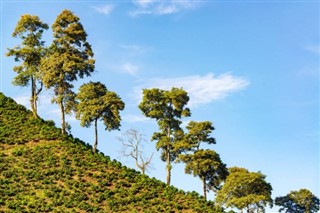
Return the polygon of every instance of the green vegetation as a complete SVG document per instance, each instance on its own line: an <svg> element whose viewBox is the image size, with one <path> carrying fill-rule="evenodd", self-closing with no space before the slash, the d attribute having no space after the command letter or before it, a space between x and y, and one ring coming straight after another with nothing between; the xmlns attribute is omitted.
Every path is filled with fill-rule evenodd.
<svg viewBox="0 0 320 213"><path fill-rule="evenodd" d="M189 96L185 90L176 88L172 88L171 91L162 90L155 88L151 89L143 89L143 99L139 106L139 107L145 116L156 120L158 124L160 131L153 134L152 139L157 141L156 146L157 150L161 149L161 159L166 162L167 176L167 185L170 185L171 179L171 171L172 167L171 164L176 158L179 153L175 146L179 141L183 139L184 134L180 126L182 122L180 117L187 117L191 115L189 108L185 107L189 100Z"/></svg>
<svg viewBox="0 0 320 213"><path fill-rule="evenodd" d="M62 137L59 129L56 128L53 121L45 121L40 118L34 118L32 113L23 106L16 104L14 100L6 97L0 92L0 141L1 145L8 144L6 145L22 144L33 141L48 140L46 141L62 139Z"/></svg>
<svg viewBox="0 0 320 213"><path fill-rule="evenodd" d="M220 205L224 205L228 207L236 208L240 210L245 209L248 213L256 211L258 212L260 211L264 212L264 208L268 203L272 207L273 202L271 197L271 193L272 189L271 184L266 182L266 176L259 172L250 172L246 169L237 167L233 167L229 169L229 174L221 190L218 191L217 195L216 200Z"/></svg>
<svg viewBox="0 0 320 213"><path fill-rule="evenodd" d="M54 40L49 48L48 48L46 56L42 58L41 62L42 78L42 82L47 89L53 89L54 95L53 102L59 105L61 112L61 126L62 134L66 134L66 129L65 114L71 112L75 107L75 94L72 90L75 85L71 84L79 78L83 78L85 76L89 76L94 70L94 65L95 61L93 58L93 52L89 43L86 41L87 35L78 17L68 10L63 10L58 16L52 26Z"/></svg>
<svg viewBox="0 0 320 213"><path fill-rule="evenodd" d="M185 169L185 174L192 174L200 178L203 184L203 191L205 200L207 191L211 190L215 191L219 190L222 183L227 178L228 172L226 165L221 160L219 154L212 150L206 149L200 149L200 145L203 143L211 144L215 144L216 142L214 138L210 136L214 128L211 122L209 121L198 122L190 121L186 127L188 131L184 136L184 140L180 141L177 147L183 154L178 155L178 162L182 161L186 164Z"/></svg>
<svg viewBox="0 0 320 213"><path fill-rule="evenodd" d="M22 16L18 22L16 27L12 35L14 38L18 37L22 40L22 44L13 48L8 50L7 56L14 56L16 62L21 62L20 66L15 66L13 70L17 73L13 81L13 85L24 86L28 86L31 82L31 96L30 100L31 106L32 111L35 118L37 117L37 104L38 96L42 89L41 73L39 69L41 59L45 53L44 42L45 41L41 41L43 31L48 29L48 24L42 23L38 16L34 16L27 14ZM38 84L40 84L40 88L38 88Z"/></svg>
<svg viewBox="0 0 320 213"><path fill-rule="evenodd" d="M114 92L108 91L105 85L99 82L90 82L81 86L77 95L76 98L80 102L77 106L77 117L81 122L81 126L89 127L94 121L95 133L95 140L93 150L93 152L96 152L98 141L98 137L97 124L98 120L102 120L108 131L115 130L119 130L121 120L120 111L124 109L125 104L118 95Z"/></svg>
<svg viewBox="0 0 320 213"><path fill-rule="evenodd" d="M162 182L121 165L121 163L111 159L101 153L93 153L91 146L70 136L58 137L61 133L59 129L55 128L52 122L46 122L40 119L34 119L32 113L24 107L17 104L11 99L0 93L0 183L0 212L222 212L222 208L214 207L213 201L206 202L204 198L195 192L185 192Z"/></svg>
<svg viewBox="0 0 320 213"><path fill-rule="evenodd" d="M306 189L301 189L298 191L292 191L288 194L286 196L278 197L275 200L275 205L281 206L280 211L281 212L283 211L287 213L315 213L319 211L320 207L320 200L308 190Z"/></svg>
<svg viewBox="0 0 320 213"><path fill-rule="evenodd" d="M215 191L219 190L222 183L226 178L228 174L228 171L226 166L221 160L219 155L215 151L207 149L206 150L200 149L191 154L183 155L180 157L182 161L186 163L185 172L188 174L192 174L200 178L203 184L203 193L206 200L206 193L209 189Z"/></svg>
<svg viewBox="0 0 320 213"><path fill-rule="evenodd" d="M124 109L125 104L115 92L108 91L105 85L99 82L92 82L82 85L77 95L73 90L75 81L86 76L90 76L94 69L95 62L90 44L86 41L87 35L78 17L68 10L63 10L52 25L53 41L50 47L46 48L41 40L43 31L49 28L46 24L41 22L37 16L23 15L17 24L12 36L21 38L22 44L8 51L7 56L14 56L16 61L22 64L13 68L17 74L12 83L21 86L31 85L31 106L32 112L0 93L0 212L209 212L223 212L223 208L215 206L212 201L206 202L206 194L209 189L217 193L216 201L219 205L249 212L262 211L268 203L271 207L273 203L271 196L272 186L265 181L266 176L259 172L250 172L243 168L233 167L228 169L214 150L199 148L202 143L209 145L217 143L210 135L214 129L210 121L197 122L191 121L186 127L187 133L181 126L183 117L188 117L192 114L187 106L190 96L181 88L173 88L167 91L156 88L143 90L143 99L138 106L145 116L156 120L159 130L152 135L152 140L156 141L156 149L161 151L161 159L166 162L167 180L165 184L144 174L150 163L152 155L147 159L142 156L141 146L142 136L136 131L127 132L120 141L130 150L124 150L124 155L132 157L143 174L126 167L97 151L98 138L97 125L98 120L102 120L107 130L119 130L121 123L120 111ZM319 210L319 199L306 189L290 192L287 196L276 198L275 204L281 206L280 211L291 212L315 212ZM185 172L200 178L203 183L203 197L194 192L186 193L170 185L172 162L181 162L186 163ZM52 102L59 104L61 112L61 129L56 128L53 121L45 121L37 116L37 100L43 85L48 89L52 89L54 94ZM95 141L93 147L67 134L66 130L68 125L65 121L65 114L74 110L82 126L90 127L93 122L95 129Z"/></svg>

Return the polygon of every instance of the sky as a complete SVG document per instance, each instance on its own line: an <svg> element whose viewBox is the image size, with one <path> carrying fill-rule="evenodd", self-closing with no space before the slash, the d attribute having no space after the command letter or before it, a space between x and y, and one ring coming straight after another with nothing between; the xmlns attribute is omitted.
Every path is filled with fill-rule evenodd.
<svg viewBox="0 0 320 213"><path fill-rule="evenodd" d="M261 171L273 188L272 197L283 196L293 190L307 188L319 197L320 193L319 179L319 110L320 6L319 1L216 1L170 0L166 1L144 0L120 1L17 1L1 0L1 56L0 91L29 108L30 87L18 87L11 84L15 74L12 68L17 65L13 58L4 56L8 49L20 44L21 40L11 36L17 22L22 14L37 15L44 22L51 26L60 12L66 8L79 17L88 35L87 40L92 46L96 62L95 71L91 76L75 82L75 93L81 84L91 81L99 81L105 84L108 89L117 93L127 105L122 113L121 131L105 131L103 124L99 122L99 150L130 167L135 168L133 160L121 157L122 144L118 139L127 129L135 128L145 136L144 153L147 157L153 153L152 167L147 174L165 182L166 175L165 163L161 161L155 147L155 143L150 140L152 133L158 130L156 121L144 117L137 107L141 100L143 88L157 88L169 90L173 87L186 89L190 98L188 105L192 113L191 117L183 119L183 127L190 121L211 121L215 128L212 134L218 144L202 147L212 149L219 153L222 160L229 167L235 166L242 167L254 172ZM174 164L172 171L172 185L188 191L196 191L202 194L202 186L199 178L184 174L184 164ZM52 120L60 127L60 112L58 106L51 104L52 91L48 90L42 93L39 100L39 115L45 119ZM92 144L94 139L94 129L81 127L79 121L72 115L67 117L68 122L72 127L71 132L74 136ZM42 36L49 46L53 37L50 29ZM214 194L210 193L208 199L214 199ZM266 210L275 213L276 208Z"/></svg>

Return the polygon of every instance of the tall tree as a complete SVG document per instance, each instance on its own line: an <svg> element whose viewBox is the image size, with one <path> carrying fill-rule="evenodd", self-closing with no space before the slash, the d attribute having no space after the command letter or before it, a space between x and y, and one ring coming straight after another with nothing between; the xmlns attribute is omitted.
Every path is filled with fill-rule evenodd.
<svg viewBox="0 0 320 213"><path fill-rule="evenodd" d="M315 213L319 211L320 207L320 202L319 198L315 196L312 192L307 189L301 189L298 191L292 191L288 194L286 196L278 197L275 198L275 205L281 206L280 210L279 208L279 212L285 211L283 212L287 213Z"/></svg>
<svg viewBox="0 0 320 213"><path fill-rule="evenodd" d="M123 137L119 137L118 140L121 141L123 146L122 155L126 157L130 157L134 159L135 161L136 166L141 170L142 174L145 174L145 172L149 167L150 169L151 161L153 156L153 152L149 157L145 157L142 150L143 146L142 143L146 141L145 140L143 136L138 130L134 129L128 129L123 135Z"/></svg>
<svg viewBox="0 0 320 213"><path fill-rule="evenodd" d="M75 94L72 90L74 86L71 84L79 78L83 78L85 76L89 76L94 70L94 65L95 61L93 58L93 52L90 45L87 41L87 35L78 17L68 10L63 10L61 14L57 18L52 26L53 34L53 42L48 51L48 53L41 63L41 68L43 71L43 82L46 88L53 88L54 94L53 102L59 104L61 112L61 118L62 134L66 133L65 113L70 113L74 105Z"/></svg>
<svg viewBox="0 0 320 213"><path fill-rule="evenodd" d="M228 172L226 165L222 163L219 155L215 151L211 150L206 150L200 149L201 143L214 144L216 143L215 139L212 137L210 135L214 129L212 122L208 121L198 122L192 121L185 127L188 131L185 135L184 140L181 140L176 147L182 154L179 155L178 160L186 163L185 172L188 174L192 174L199 177L202 180L204 197L207 198L206 194L209 189L215 191L219 189L222 182L227 178Z"/></svg>
<svg viewBox="0 0 320 213"><path fill-rule="evenodd" d="M139 106L139 107L145 116L155 119L157 121L159 128L159 132L155 132L152 137L152 140L157 140L156 146L157 150L162 149L161 159L166 162L167 176L167 185L170 185L171 179L171 164L177 157L178 153L174 147L179 140L182 140L183 136L183 132L180 126L181 122L181 117L187 117L191 115L190 110L186 106L189 100L189 95L188 97L187 92L182 89L177 88L173 88L169 91L156 88L151 89L143 89L143 99Z"/></svg>
<svg viewBox="0 0 320 213"><path fill-rule="evenodd" d="M221 205L228 207L236 208L240 210L245 209L248 213L254 211L254 209L260 210L264 210L264 207L268 204L272 207L272 201L271 194L272 188L270 184L265 181L266 176L259 172L249 172L247 169L235 167L229 168L229 174L221 190L218 191L216 198L216 202Z"/></svg>
<svg viewBox="0 0 320 213"><path fill-rule="evenodd" d="M120 111L124 109L125 104L124 104L119 96L114 92L108 91L104 84L97 82L91 82L81 86L77 95L76 98L79 102L77 106L77 112L76 116L81 122L81 126L89 127L94 121L95 133L95 140L93 150L95 153L97 148L98 142L98 135L97 124L98 120L102 120L108 131L115 130L119 130L121 120Z"/></svg>
<svg viewBox="0 0 320 213"><path fill-rule="evenodd" d="M48 29L48 25L44 23L36 16L26 14L21 16L12 35L14 38L19 37L22 41L21 45L17 46L12 49L8 49L7 56L14 56L16 61L22 63L18 66L14 66L14 70L17 74L14 79L13 82L14 85L25 86L31 85L31 96L30 101L31 107L34 117L37 117L37 104L38 96L42 89L41 74L39 68L41 59L45 52L44 41L41 40L43 32Z"/></svg>
<svg viewBox="0 0 320 213"><path fill-rule="evenodd" d="M188 174L192 174L199 177L202 181L203 185L203 191L205 199L207 198L206 194L209 189L214 191L219 190L222 182L227 178L228 172L226 165L222 162L219 155L215 151L207 149L206 150L200 149L193 153L179 156L182 161L186 163L185 172Z"/></svg>

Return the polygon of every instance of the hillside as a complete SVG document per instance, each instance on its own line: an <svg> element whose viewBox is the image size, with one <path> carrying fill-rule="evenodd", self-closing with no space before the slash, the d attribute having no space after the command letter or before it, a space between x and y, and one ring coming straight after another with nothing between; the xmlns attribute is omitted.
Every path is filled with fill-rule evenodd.
<svg viewBox="0 0 320 213"><path fill-rule="evenodd" d="M19 105L9 98L0 93L0 212L222 212L214 208L214 202L207 202L195 192L185 192L174 187L168 187L162 182L121 165L121 163L111 159L101 153L92 154L91 146L71 136L61 138L59 129L55 127L53 122L33 118L32 113L23 106Z"/></svg>

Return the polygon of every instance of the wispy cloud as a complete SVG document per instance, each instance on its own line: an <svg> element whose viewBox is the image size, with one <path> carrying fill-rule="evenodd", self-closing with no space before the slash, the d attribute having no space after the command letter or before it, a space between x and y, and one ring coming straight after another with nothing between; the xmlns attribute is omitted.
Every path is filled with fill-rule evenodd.
<svg viewBox="0 0 320 213"><path fill-rule="evenodd" d="M115 8L114 5L108 4L104 4L106 5L95 6L91 7L94 9L98 12L105 15L109 15L114 9Z"/></svg>
<svg viewBox="0 0 320 213"><path fill-rule="evenodd" d="M235 76L230 73L226 73L221 75L216 76L210 72L209 74L202 76L197 75L184 77L175 78L153 79L147 80L147 82L140 86L135 88L136 97L137 95L141 100L142 90L144 88L158 88L162 89L169 90L173 87L181 88L185 89L188 93L190 100L188 106L191 107L197 107L201 105L207 104L217 100L222 99L226 97L232 93L242 90L249 85L249 81L244 78Z"/></svg>
<svg viewBox="0 0 320 213"><path fill-rule="evenodd" d="M133 3L138 6L144 8L148 7L152 4L156 2L156 0L133 0Z"/></svg>
<svg viewBox="0 0 320 213"><path fill-rule="evenodd" d="M320 54L320 45L307 45L309 46L305 46L304 49L308 51L316 54Z"/></svg>
<svg viewBox="0 0 320 213"><path fill-rule="evenodd" d="M140 55L145 53L152 49L151 47L136 45L137 44L133 44L129 45L121 45L119 46L127 52L129 52L129 54L134 56L136 55Z"/></svg>
<svg viewBox="0 0 320 213"><path fill-rule="evenodd" d="M136 9L130 13L131 16L146 15L148 14L153 15L167 15L189 10L199 7L201 3L201 2L194 0L183 0L185 1L177 0L162 1L156 0L133 0L133 3L136 5Z"/></svg>
<svg viewBox="0 0 320 213"><path fill-rule="evenodd" d="M115 66L118 71L129 74L133 76L137 77L138 72L141 70L141 65L143 68L143 64L141 64L141 57L145 56L145 53L150 51L151 49L152 51L152 47L133 44L127 45L128 44L123 44L118 46L121 54L121 59L118 59L119 63Z"/></svg>
<svg viewBox="0 0 320 213"><path fill-rule="evenodd" d="M121 68L123 72L127 73L133 76L136 76L139 69L138 66L135 65L131 63L124 63Z"/></svg>
<svg viewBox="0 0 320 213"><path fill-rule="evenodd" d="M131 114L127 114L127 115L122 116L122 120L126 122L131 123L144 122L151 121L151 119L141 115L141 116Z"/></svg>

